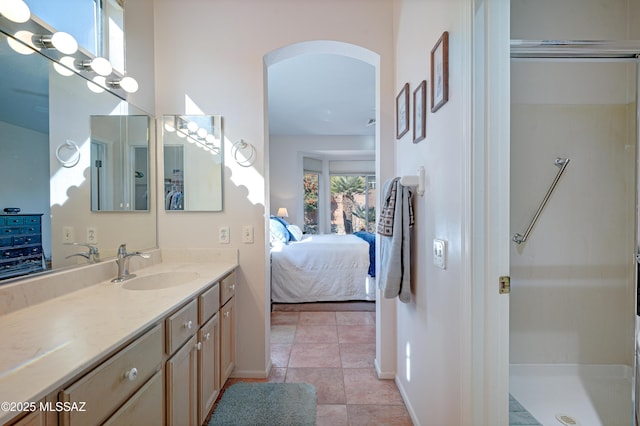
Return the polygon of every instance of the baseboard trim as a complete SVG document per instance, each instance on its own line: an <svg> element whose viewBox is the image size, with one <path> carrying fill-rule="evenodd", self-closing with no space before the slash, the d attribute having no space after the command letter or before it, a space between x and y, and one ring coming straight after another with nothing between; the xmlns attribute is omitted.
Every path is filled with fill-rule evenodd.
<svg viewBox="0 0 640 426"><path fill-rule="evenodd" d="M402 382L395 376L395 382L408 413L414 425L419 425L416 415L408 399L404 388Z"/></svg>
<svg viewBox="0 0 640 426"><path fill-rule="evenodd" d="M272 362L270 362L265 370L238 370L236 369L231 373L230 378L247 379L265 379L269 377L272 366Z"/></svg>
<svg viewBox="0 0 640 426"><path fill-rule="evenodd" d="M395 372L385 372L381 371L377 358L375 359L374 360L374 365L378 379L385 379L392 380L396 378L396 376Z"/></svg>

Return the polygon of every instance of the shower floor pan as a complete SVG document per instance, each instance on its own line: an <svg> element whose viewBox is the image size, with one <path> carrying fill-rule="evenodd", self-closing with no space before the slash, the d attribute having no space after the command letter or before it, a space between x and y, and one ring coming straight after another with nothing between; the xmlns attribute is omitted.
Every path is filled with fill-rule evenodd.
<svg viewBox="0 0 640 426"><path fill-rule="evenodd" d="M558 416L568 416L582 426L632 426L632 370L629 366L619 365L533 364L511 364L510 369L510 392L543 426L559 426L565 424L558 420Z"/></svg>

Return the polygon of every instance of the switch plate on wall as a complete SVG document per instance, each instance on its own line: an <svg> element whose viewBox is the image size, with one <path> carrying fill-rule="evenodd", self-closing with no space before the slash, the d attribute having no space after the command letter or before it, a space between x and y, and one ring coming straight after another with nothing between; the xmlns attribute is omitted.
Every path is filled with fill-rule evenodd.
<svg viewBox="0 0 640 426"><path fill-rule="evenodd" d="M442 269L446 269L446 241L438 239L433 239L433 264L437 267Z"/></svg>
<svg viewBox="0 0 640 426"><path fill-rule="evenodd" d="M62 230L62 242L65 243L71 243L75 242L74 232L74 228L71 226L64 226Z"/></svg>
<svg viewBox="0 0 640 426"><path fill-rule="evenodd" d="M229 227L227 226L223 226L219 228L219 243L227 244L230 243L230 234Z"/></svg>
<svg viewBox="0 0 640 426"><path fill-rule="evenodd" d="M251 225L244 225L242 229L242 239L243 243L253 243L254 241L253 228Z"/></svg>

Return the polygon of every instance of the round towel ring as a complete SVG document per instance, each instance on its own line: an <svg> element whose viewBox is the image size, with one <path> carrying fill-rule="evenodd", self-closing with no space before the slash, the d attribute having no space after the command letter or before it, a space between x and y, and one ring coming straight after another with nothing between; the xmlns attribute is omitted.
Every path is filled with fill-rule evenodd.
<svg viewBox="0 0 640 426"><path fill-rule="evenodd" d="M231 151L234 159L240 166L245 167L250 167L254 163L256 156L256 151L254 146L248 143L241 139L241 140L233 144ZM242 157L241 155L239 159L239 153L242 153ZM248 153L245 155L244 153Z"/></svg>
<svg viewBox="0 0 640 426"><path fill-rule="evenodd" d="M68 168L75 167L73 166L77 165L80 159L80 149L77 144L70 140L66 140L66 142L58 146L55 151L56 157L59 162L63 167ZM61 151L66 150L74 150L74 153L66 160L61 157Z"/></svg>

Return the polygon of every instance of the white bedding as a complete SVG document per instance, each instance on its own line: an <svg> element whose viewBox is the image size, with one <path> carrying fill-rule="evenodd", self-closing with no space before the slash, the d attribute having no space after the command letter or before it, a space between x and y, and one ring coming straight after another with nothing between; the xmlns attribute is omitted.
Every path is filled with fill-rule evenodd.
<svg viewBox="0 0 640 426"><path fill-rule="evenodd" d="M272 301L278 303L295 303L325 301L368 300L374 300L375 294L373 280L368 277L369 257L369 244L355 235L345 235L327 234L305 236L304 240L274 247L271 250L271 289Z"/></svg>

